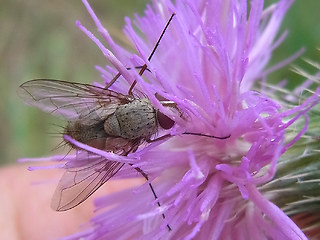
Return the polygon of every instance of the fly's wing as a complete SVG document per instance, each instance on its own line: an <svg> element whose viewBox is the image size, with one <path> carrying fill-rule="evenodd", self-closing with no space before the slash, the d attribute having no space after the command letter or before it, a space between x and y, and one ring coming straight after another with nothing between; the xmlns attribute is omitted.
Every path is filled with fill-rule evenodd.
<svg viewBox="0 0 320 240"><path fill-rule="evenodd" d="M97 155L85 155L89 153L83 151L83 155L79 154L74 161L69 161L66 165L67 168L57 187L53 197L51 207L57 211L63 211L68 210L80 204L90 196L100 187L118 172L123 167L124 163L109 160ZM115 138L109 137L106 141L106 145L109 151L125 156L129 153L136 151L136 150L141 140L133 140L133 141L121 138ZM82 160L83 164L79 165Z"/></svg>
<svg viewBox="0 0 320 240"><path fill-rule="evenodd" d="M75 83L64 81L45 79L38 79L36 80L32 80L22 84L19 88L18 93L27 104L34 106L44 111L69 121L81 119L85 124L85 120L100 119L113 113L119 104L129 103L130 97L113 91L88 84Z"/></svg>
<svg viewBox="0 0 320 240"><path fill-rule="evenodd" d="M67 169L67 170L62 177L57 188L56 189L52 201L51 206L53 210L60 211L65 211L75 207L80 204L93 194L94 192L112 177L121 169L124 164L119 162L111 161L102 158L99 160L95 161L91 164L80 167L74 167Z"/></svg>

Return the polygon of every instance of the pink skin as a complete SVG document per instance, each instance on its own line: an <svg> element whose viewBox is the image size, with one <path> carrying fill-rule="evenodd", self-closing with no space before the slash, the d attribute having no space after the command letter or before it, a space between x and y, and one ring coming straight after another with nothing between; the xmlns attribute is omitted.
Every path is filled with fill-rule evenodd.
<svg viewBox="0 0 320 240"><path fill-rule="evenodd" d="M56 212L50 208L50 202L57 183L53 179L58 180L64 172L60 170L40 171L26 172L27 164L22 164L18 166L11 166L0 169L0 188L1 192L0 199L0 225L2 230L0 232L0 239L8 239L12 240L25 239L41 240L46 239L57 239L69 235L78 231L80 226L84 225L94 214L93 199L100 196L111 193L117 190L140 184L144 181L140 179L132 180L124 180L110 181L102 187L90 198L77 207L71 210L63 212Z"/></svg>

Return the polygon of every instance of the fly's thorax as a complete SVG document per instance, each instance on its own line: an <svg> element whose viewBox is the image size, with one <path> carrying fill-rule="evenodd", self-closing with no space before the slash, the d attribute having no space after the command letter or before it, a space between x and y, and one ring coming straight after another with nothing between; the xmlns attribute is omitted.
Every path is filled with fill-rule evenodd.
<svg viewBox="0 0 320 240"><path fill-rule="evenodd" d="M141 138L147 138L156 133L158 125L157 120L157 116L156 111L149 100L146 98L142 99L136 99L129 103L118 106L115 112L108 117L105 121L104 128L107 134L114 136L122 137L131 140Z"/></svg>

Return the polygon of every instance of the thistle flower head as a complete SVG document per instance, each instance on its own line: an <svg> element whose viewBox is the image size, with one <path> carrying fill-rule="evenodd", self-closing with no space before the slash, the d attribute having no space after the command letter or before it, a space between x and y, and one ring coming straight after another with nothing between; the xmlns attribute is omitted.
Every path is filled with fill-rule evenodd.
<svg viewBox="0 0 320 240"><path fill-rule="evenodd" d="M265 9L263 0L251 0L249 6L245 0L232 1L202 0L153 1L152 6L147 6L143 17L135 16L134 27L127 17L124 32L136 49L137 53L131 53L115 43L100 22L86 0L83 1L107 46L107 47L78 21L77 26L95 42L111 65L97 68L107 85L118 72L122 75L109 89L126 94L132 83L138 81L132 92L136 98L148 98L154 107L174 121L174 126L168 130L161 129L154 139L169 133L171 137L144 144L136 151L124 157L96 149L66 137L71 143L79 148L110 160L133 164L123 168L117 174L117 178L130 178L138 175L133 168L144 169L159 198L154 200L147 183L134 190L130 189L109 195L96 201L97 209L105 209L92 219L92 229L75 235L69 238L85 237L89 239L236 239L285 239L307 239L303 233L283 212L258 190L274 177L278 160L306 131L308 126L308 111L319 102L318 91L299 105L290 108L270 96L270 90L263 88L257 89L258 82L263 82L270 71L266 67L274 49L283 41L284 34L277 38L281 22L292 0L281 0ZM286 138L287 129L300 118L304 119L304 125L291 139ZM176 14L165 32L155 53L149 58L151 52L172 13ZM91 162L80 153L66 163L82 166ZM160 97L174 103L174 107L167 107L160 103ZM136 68L145 64L148 70L141 76ZM203 136L189 135L183 133L194 133L224 138L218 139Z"/></svg>

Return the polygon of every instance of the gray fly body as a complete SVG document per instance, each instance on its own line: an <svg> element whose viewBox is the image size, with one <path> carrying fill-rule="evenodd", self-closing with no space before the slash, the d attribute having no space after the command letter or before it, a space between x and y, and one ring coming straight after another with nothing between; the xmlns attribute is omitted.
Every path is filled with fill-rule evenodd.
<svg viewBox="0 0 320 240"><path fill-rule="evenodd" d="M174 121L154 108L152 104L148 98L136 98L131 95L126 95L104 88L88 84L75 83L64 81L45 79L30 80L19 87L19 93L26 103L39 108L54 115L67 120L67 124L63 133L77 141L102 150L108 151L125 156L130 153L135 152L142 143L154 141L152 138L158 132L160 127L164 129L169 129L174 125ZM56 211L62 211L70 209L76 206L85 200L102 185L117 173L123 165L123 163L113 161L100 157L89 166L85 165L81 168L66 167L66 172L60 181L54 196L52 206ZM136 168L147 180L148 176L140 169ZM77 148L77 147L68 142L72 147ZM150 186L156 199L152 186Z"/></svg>

